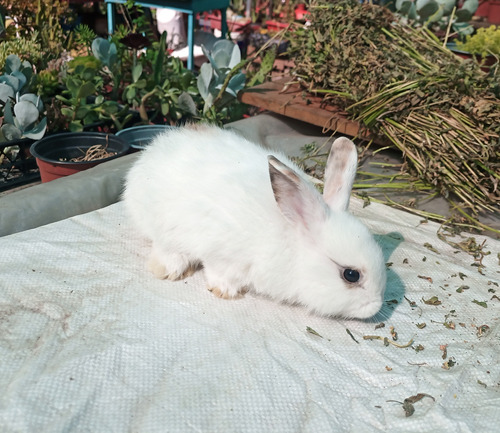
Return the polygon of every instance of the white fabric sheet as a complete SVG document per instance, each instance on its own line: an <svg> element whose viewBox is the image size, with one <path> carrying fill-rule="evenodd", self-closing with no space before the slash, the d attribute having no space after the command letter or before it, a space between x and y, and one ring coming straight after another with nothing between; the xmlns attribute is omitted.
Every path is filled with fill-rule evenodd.
<svg viewBox="0 0 500 433"><path fill-rule="evenodd" d="M216 298L205 289L202 272L178 283L157 280L144 269L149 245L126 220L121 203L39 228L0 238L0 432L8 432L349 432L494 432L500 424L500 304L499 241L476 236L478 243L486 239L483 276L470 255L456 250L436 237L437 224L420 224L420 218L376 204L364 208L355 200L350 207L378 234L389 262L387 302L386 317L384 328L375 329L376 322L315 317L299 306L284 305L249 293L242 299L229 301ZM391 339L390 326L394 326L400 345L415 340L409 348L399 348L379 340L363 340L364 335L377 335ZM407 418L400 401L420 393L431 395L413 404L415 413ZM442 304L435 306L422 302L436 295ZM450 359L457 364L445 370L442 364ZM444 327L444 321L454 321L455 329ZM488 326L479 337L478 331L483 324ZM307 331L308 326L323 338ZM486 308L472 301L486 302ZM426 242L440 252L432 252ZM448 352L443 360L443 345ZM415 325L425 323L423 330Z"/></svg>

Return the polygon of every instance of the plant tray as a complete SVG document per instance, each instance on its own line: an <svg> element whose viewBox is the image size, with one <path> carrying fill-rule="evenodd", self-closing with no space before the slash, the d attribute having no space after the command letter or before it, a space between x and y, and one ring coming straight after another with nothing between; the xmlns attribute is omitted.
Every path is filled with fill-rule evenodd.
<svg viewBox="0 0 500 433"><path fill-rule="evenodd" d="M29 155L29 150L32 140L21 140L18 142L4 142L0 143L0 193L17 187L23 185L40 180L40 175L35 158ZM11 149L17 145L20 150L12 152Z"/></svg>

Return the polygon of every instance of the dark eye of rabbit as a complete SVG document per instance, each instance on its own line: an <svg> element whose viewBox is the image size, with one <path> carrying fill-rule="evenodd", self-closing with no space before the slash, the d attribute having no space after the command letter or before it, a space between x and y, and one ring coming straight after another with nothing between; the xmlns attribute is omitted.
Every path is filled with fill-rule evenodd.
<svg viewBox="0 0 500 433"><path fill-rule="evenodd" d="M351 269L345 269L343 272L343 278L348 282L353 283L358 282L360 278L360 274L358 271Z"/></svg>

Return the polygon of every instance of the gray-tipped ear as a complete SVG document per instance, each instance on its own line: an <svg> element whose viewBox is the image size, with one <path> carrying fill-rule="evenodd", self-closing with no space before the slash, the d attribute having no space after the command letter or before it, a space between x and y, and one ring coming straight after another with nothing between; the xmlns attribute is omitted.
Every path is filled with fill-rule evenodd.
<svg viewBox="0 0 500 433"><path fill-rule="evenodd" d="M286 219L294 224L298 224L307 229L312 228L325 218L327 209L321 197L314 188L302 179L295 171L279 161L273 156L268 156L270 179L275 199L281 212Z"/></svg>
<svg viewBox="0 0 500 433"><path fill-rule="evenodd" d="M340 137L333 142L327 162L325 173L323 197L328 206L335 211L344 211L348 209L350 196L356 173L357 165L357 151L353 142L346 137Z"/></svg>

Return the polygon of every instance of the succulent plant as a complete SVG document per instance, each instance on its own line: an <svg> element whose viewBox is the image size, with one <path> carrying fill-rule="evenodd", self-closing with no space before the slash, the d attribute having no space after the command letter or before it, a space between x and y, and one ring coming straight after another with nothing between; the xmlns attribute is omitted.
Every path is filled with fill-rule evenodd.
<svg viewBox="0 0 500 433"><path fill-rule="evenodd" d="M467 34L472 33L473 29L468 23L472 18L479 5L478 0L466 0L463 2L455 0L396 0L395 7L397 12L421 23L425 25L436 23L446 18L450 19L454 19L452 25L454 30L461 34Z"/></svg>
<svg viewBox="0 0 500 433"><path fill-rule="evenodd" d="M17 55L12 54L7 57L4 69L4 74L0 75L0 101L3 106L3 120L1 128L0 141L10 141L23 138L40 139L45 133L47 126L47 121L45 117L39 120L44 111L44 107L40 97L32 93L23 93L30 83L33 77L33 69L30 63L26 61L22 62Z"/></svg>
<svg viewBox="0 0 500 433"><path fill-rule="evenodd" d="M227 40L219 40L213 46L211 51L202 46L202 50L209 61L201 66L197 82L199 92L205 102L204 107L205 114L214 104L217 100L226 80L231 71L241 63L241 53L237 44ZM245 73L238 72L231 77L227 86L220 100L223 105L237 97L237 93L244 87L246 78Z"/></svg>

